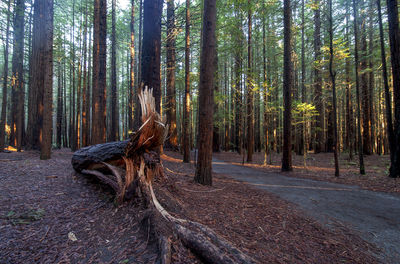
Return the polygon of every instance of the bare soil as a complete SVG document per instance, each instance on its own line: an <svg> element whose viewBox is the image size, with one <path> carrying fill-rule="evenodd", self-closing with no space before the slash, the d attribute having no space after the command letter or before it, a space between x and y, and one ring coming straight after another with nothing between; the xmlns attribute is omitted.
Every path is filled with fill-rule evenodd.
<svg viewBox="0 0 400 264"><path fill-rule="evenodd" d="M158 249L148 230L141 228L139 224L142 209L131 202L118 207L113 202L113 194L106 188L86 177L75 173L70 164L72 152L62 150L53 152L53 159L46 161L39 160L37 152L9 153L0 153L0 263L155 263L158 253ZM193 183L194 164L182 164L181 156L176 153L169 152L162 157L168 181L155 182L156 193L161 203L175 216L200 222L210 227L260 263L379 263L374 256L379 250L345 227L339 226L333 230L325 228L296 209L294 205L284 201L271 194L220 175L214 175L214 184L211 188ZM186 251L177 243L173 243L172 257L173 263L201 263L193 255Z"/></svg>
<svg viewBox="0 0 400 264"><path fill-rule="evenodd" d="M340 173L340 177L334 177L334 160L333 153L307 154L306 167L304 167L303 156L293 155L293 171L282 173L281 170L281 154L273 153L271 157L267 157L267 165L264 164L265 157L263 152L254 154L252 163L243 162L243 156L233 152L222 152L214 154L216 158L237 165L241 165L258 169L267 172L281 173L285 176L310 179L350 185L355 185L367 190L391 193L400 193L400 179L388 177L388 172L390 165L390 157L387 155L372 155L364 157L366 175L360 175L359 170L358 156L354 156L353 160L349 161L348 154L341 154L339 158ZM270 165L270 159L272 162Z"/></svg>

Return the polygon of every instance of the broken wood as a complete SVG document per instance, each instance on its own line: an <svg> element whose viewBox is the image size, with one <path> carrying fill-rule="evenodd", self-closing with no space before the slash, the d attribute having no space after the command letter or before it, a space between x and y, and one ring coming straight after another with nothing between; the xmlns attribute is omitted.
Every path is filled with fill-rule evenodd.
<svg viewBox="0 0 400 264"><path fill-rule="evenodd" d="M164 177L159 151L167 136L168 126L161 120L161 116L155 111L154 97L152 95L152 90L145 89L139 96L142 109L142 119L143 125L134 133L130 137L129 141L114 142L87 147L77 151L72 158L72 165L77 172L93 176L113 189L116 194L116 198L119 203L136 197L141 199L148 210L144 218L157 223L161 222L164 230L167 225L172 233L176 234L185 246L207 263L217 263L221 264L236 263L256 263L252 259L237 249L226 240L220 237L211 229L199 223L177 218L172 215L158 202L152 186L154 178ZM160 232L155 232L159 237L160 259L161 263L170 263L171 255L171 241ZM156 229L162 227L154 225ZM156 217L160 221L155 221Z"/></svg>

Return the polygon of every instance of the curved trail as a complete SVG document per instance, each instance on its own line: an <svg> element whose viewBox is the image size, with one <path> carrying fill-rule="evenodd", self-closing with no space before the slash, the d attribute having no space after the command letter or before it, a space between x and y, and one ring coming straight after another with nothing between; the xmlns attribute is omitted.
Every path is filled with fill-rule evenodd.
<svg viewBox="0 0 400 264"><path fill-rule="evenodd" d="M383 261L389 263L400 263L400 196L360 189L360 187L312 180L288 177L277 173L269 173L259 170L242 166L233 165L213 158L213 171L241 181L245 182L258 188L263 189L297 205L312 217L321 223L328 225L332 223L340 222L356 232L364 239L376 245L383 250Z"/></svg>

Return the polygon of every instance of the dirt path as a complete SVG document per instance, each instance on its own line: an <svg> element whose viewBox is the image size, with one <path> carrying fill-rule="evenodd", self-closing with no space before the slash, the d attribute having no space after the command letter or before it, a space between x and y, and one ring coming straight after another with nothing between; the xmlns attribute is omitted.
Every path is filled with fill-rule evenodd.
<svg viewBox="0 0 400 264"><path fill-rule="evenodd" d="M362 190L359 187L297 178L287 177L277 173L266 173L255 169L234 165L215 159L213 165L213 172L224 174L237 180L243 181L272 193L280 197L297 205L311 216L323 224L340 223L349 227L359 233L364 239L373 243L383 249L384 254L383 258L385 262L392 263L400 263L400 250L398 246L400 243L400 197L384 193Z"/></svg>
<svg viewBox="0 0 400 264"><path fill-rule="evenodd" d="M70 164L72 152L62 151L55 151L51 160L42 161L38 159L38 153L31 152L17 153L0 153L0 263L154 263L157 258L158 251L155 243L148 239L148 234L139 230L137 214L139 209L133 206L116 207L112 202L112 195L83 176L75 175Z"/></svg>

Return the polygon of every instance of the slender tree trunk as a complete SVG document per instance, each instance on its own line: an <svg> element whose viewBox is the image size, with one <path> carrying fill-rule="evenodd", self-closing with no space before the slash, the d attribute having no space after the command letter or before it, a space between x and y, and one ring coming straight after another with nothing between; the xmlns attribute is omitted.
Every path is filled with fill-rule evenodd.
<svg viewBox="0 0 400 264"><path fill-rule="evenodd" d="M118 93L117 86L117 80L116 57L116 44L117 46L116 39L116 0L112 0L112 24L111 43L112 47L111 48L111 122L110 141L117 141L119 137L118 135L119 121L119 117L117 105L117 97Z"/></svg>
<svg viewBox="0 0 400 264"><path fill-rule="evenodd" d="M139 8L139 27L138 54L138 61L137 66L138 64L137 77L137 83L136 94L134 98L134 105L138 106L139 104L138 94L140 93L142 88L141 86L142 80L141 82L142 68L142 52L143 40L142 36L143 28L143 0L139 0L140 5ZM141 114L141 110L139 106L134 109L134 114L133 129L134 131L138 130L141 124L140 118Z"/></svg>
<svg viewBox="0 0 400 264"><path fill-rule="evenodd" d="M301 15L302 22L301 31L301 99L302 103L306 103L307 99L306 100L307 93L305 84L306 78L305 52L305 5L304 0L302 0ZM299 130L300 130L299 145L298 150L299 148L299 155L303 155L306 150L307 149L303 146L306 144L305 140L305 133L307 124L303 122L301 122Z"/></svg>
<svg viewBox="0 0 400 264"><path fill-rule="evenodd" d="M60 61L57 68L57 75L58 73L57 80L57 102L56 119L57 117L56 126L56 144L59 149L62 147L62 132L63 112L63 98L62 77L62 73L61 69L62 69L61 61Z"/></svg>
<svg viewBox="0 0 400 264"><path fill-rule="evenodd" d="M390 173L390 177L396 178L400 176L400 31L399 26L398 7L397 0L387 0L388 17L389 27L389 37L390 43L391 57L393 85L394 98L395 106L394 104L395 114L394 126L395 144L396 148L393 154L393 159L391 163Z"/></svg>
<svg viewBox="0 0 400 264"><path fill-rule="evenodd" d="M185 88L183 104L184 107L183 112L183 125L182 123L183 128L182 133L183 131L183 162L187 163L190 162L190 150L189 127L190 105L190 0L186 0L186 15L185 38Z"/></svg>
<svg viewBox="0 0 400 264"><path fill-rule="evenodd" d="M346 137L347 147L349 151L349 160L353 160L354 138L353 128L354 126L353 114L352 103L351 80L350 73L350 58L348 55L345 60L346 87ZM347 0L346 5L346 41L350 49L349 27L350 11L349 3Z"/></svg>
<svg viewBox="0 0 400 264"><path fill-rule="evenodd" d="M390 93L388 77L387 70L386 56L384 40L384 34L382 22L381 5L380 0L376 0L378 12L379 29L380 35L380 43L381 53L382 69L383 81L385 93L386 118L387 124L387 130L389 145L391 163L394 164L394 154L396 147L396 141L394 133L393 124L392 112L391 99L391 93Z"/></svg>
<svg viewBox="0 0 400 264"><path fill-rule="evenodd" d="M12 1L13 0L8 0L7 17L6 36L5 40L4 59L3 79L2 100L2 104L0 122L0 152L4 150L5 144L5 126L6 122L7 102L7 96L8 74L8 66L9 58L8 60L9 46L9 34L11 14L10 9Z"/></svg>
<svg viewBox="0 0 400 264"><path fill-rule="evenodd" d="M17 147L17 150L20 151L22 146L22 140L24 116L23 117L24 99L24 87L23 72L24 28L24 20L25 2L22 0L17 0L16 2L14 16L13 56L12 63L12 80L13 80L11 85L12 89L12 109L10 144Z"/></svg>
<svg viewBox="0 0 400 264"><path fill-rule="evenodd" d="M71 150L73 151L77 150L77 136L76 115L76 88L75 61L76 59L75 54L75 4L76 0L73 0L72 21L72 28L71 37L73 41L71 41L72 48L71 51L71 58L72 62L70 66L71 68L72 79L70 92L72 92L71 99L72 97L71 108L71 126L70 124L71 130L71 137L70 141L71 145Z"/></svg>
<svg viewBox="0 0 400 264"><path fill-rule="evenodd" d="M266 45L267 47L266 30L266 15L267 14L263 13L262 23L263 45L263 88L264 96L263 94L264 100L264 116L263 114L264 120L263 128L264 138L264 165L267 165L267 160L269 153L270 146L269 145L269 131L268 127L269 123L269 118L268 120L269 115L268 98L269 98L268 94L268 90L270 83L266 80L268 80L267 75L267 50ZM263 7L265 11L265 4L263 4Z"/></svg>
<svg viewBox="0 0 400 264"><path fill-rule="evenodd" d="M333 117L333 128L334 132L333 139L333 146L335 165L335 176L339 178L339 171L338 150L338 146L337 117L337 113L336 106L337 108L336 91L336 73L333 68L334 53L333 44L333 39L334 35L333 28L332 3L332 0L328 0L329 12L329 49L330 53L329 66L329 70L331 79L332 91L332 95Z"/></svg>
<svg viewBox="0 0 400 264"><path fill-rule="evenodd" d="M358 8L356 4L356 0L353 0L354 23L354 27L355 45L354 49L355 49L355 63L356 85L357 108L358 121L357 124L358 131L358 143L360 174L364 175L365 173L364 160L363 153L363 145L361 131L361 126L360 122L361 118L360 100L359 77L359 73L358 44L358 26L357 22L358 16Z"/></svg>
<svg viewBox="0 0 400 264"><path fill-rule="evenodd" d="M215 34L216 28L216 0L204 0L203 22L202 33L200 68L199 99L199 105L202 106L199 110L198 139L197 145L199 149L195 177L195 181L204 185L212 185L212 147L213 115L214 93L215 55L216 57L216 38Z"/></svg>
<svg viewBox="0 0 400 264"><path fill-rule="evenodd" d="M235 75L234 94L235 102L235 141L236 149L239 154L242 154L242 148L243 144L242 137L243 137L242 130L242 99L241 78L242 56L243 34L242 24L241 23L240 18L237 14L236 17L238 25L237 26L239 30L239 36L236 40L235 54L234 57L235 63L234 67ZM239 11L235 10L236 15ZM238 9L237 7L234 9Z"/></svg>
<svg viewBox="0 0 400 264"><path fill-rule="evenodd" d="M135 114L135 106L134 102L135 94L135 36L134 38L135 30L135 7L134 0L131 0L131 9L130 32L130 66L129 70L130 78L128 96L128 125L129 131L133 131L134 129L134 118L138 118Z"/></svg>
<svg viewBox="0 0 400 264"><path fill-rule="evenodd" d="M284 14L284 60L283 87L284 114L283 135L283 148L282 167L282 171L292 171L291 133L291 127L292 116L291 112L292 102L292 97L291 92L293 85L293 71L292 58L291 35L291 19L292 13L290 0L284 0L284 6L283 10Z"/></svg>
<svg viewBox="0 0 400 264"><path fill-rule="evenodd" d="M167 43L166 47L167 51L167 77L166 98L167 102L166 107L167 124L169 124L169 137L166 143L166 147L173 150L177 150L178 146L178 142L176 124L176 94L175 81L176 59L176 33L177 35L175 24L175 7L174 0L167 0Z"/></svg>
<svg viewBox="0 0 400 264"><path fill-rule="evenodd" d="M43 126L42 133L41 152L40 159L45 160L51 158L52 140L53 131L52 126L52 117L53 109L52 105L53 99L53 0L45 0L44 7L44 15L42 19L45 19L45 28L41 30L43 30L45 34L45 46L43 52L43 57L44 61L42 70L44 75L43 100Z"/></svg>
<svg viewBox="0 0 400 264"><path fill-rule="evenodd" d="M318 112L318 116L316 117L315 132L315 153L320 153L318 152L324 151L324 110L322 98L322 83L321 72L320 68L321 52L321 34L320 5L320 0L315 0L314 19L315 28L314 35L314 53L315 57L314 62L314 102L316 108Z"/></svg>
<svg viewBox="0 0 400 264"><path fill-rule="evenodd" d="M369 84L368 89L369 101L370 105L369 106L370 134L371 150L371 154L376 152L376 140L377 136L375 126L375 113L374 109L375 104L374 101L375 95L374 91L375 87L374 53L374 23L376 18L374 14L374 1L370 0L369 7L369 45L368 49L369 57L369 66L368 66L370 70L368 74Z"/></svg>
<svg viewBox="0 0 400 264"><path fill-rule="evenodd" d="M163 0L146 0L144 3L143 35L143 42L141 76L141 85L143 89L146 87L153 89L153 94L155 98L155 103L156 111L160 114L161 100L160 60L161 42L161 18L162 14Z"/></svg>
<svg viewBox="0 0 400 264"><path fill-rule="evenodd" d="M89 144L89 131L88 133L89 127L88 117L89 113L89 104L88 87L88 83L87 60L87 38L88 16L85 16L84 28L83 35L83 61L84 59L83 68L83 78L82 101L82 146L85 147ZM86 1L85 9L85 13L87 13L88 7L87 3Z"/></svg>
<svg viewBox="0 0 400 264"><path fill-rule="evenodd" d="M93 52L93 69L92 100L93 98L92 107L92 144L97 144L106 142L106 32L107 34L106 15L107 5L106 0L94 0L94 29Z"/></svg>
<svg viewBox="0 0 400 264"><path fill-rule="evenodd" d="M254 98L253 89L253 85L254 79L253 81L252 64L252 19L251 6L251 2L252 1L248 0L248 52L247 87L247 162L252 162L252 157L254 150L254 115L253 96Z"/></svg>
<svg viewBox="0 0 400 264"><path fill-rule="evenodd" d="M213 152L219 152L220 150L220 122L218 114L218 110L219 104L218 106L218 101L214 101L214 108L213 113L214 111L213 131L213 144L212 142L213 148ZM216 53L214 62L214 66L216 71L215 73L214 86L214 94L218 94L219 92L219 78L218 55L218 50L216 46ZM215 96L214 99L216 100ZM215 45L218 46L218 44Z"/></svg>

